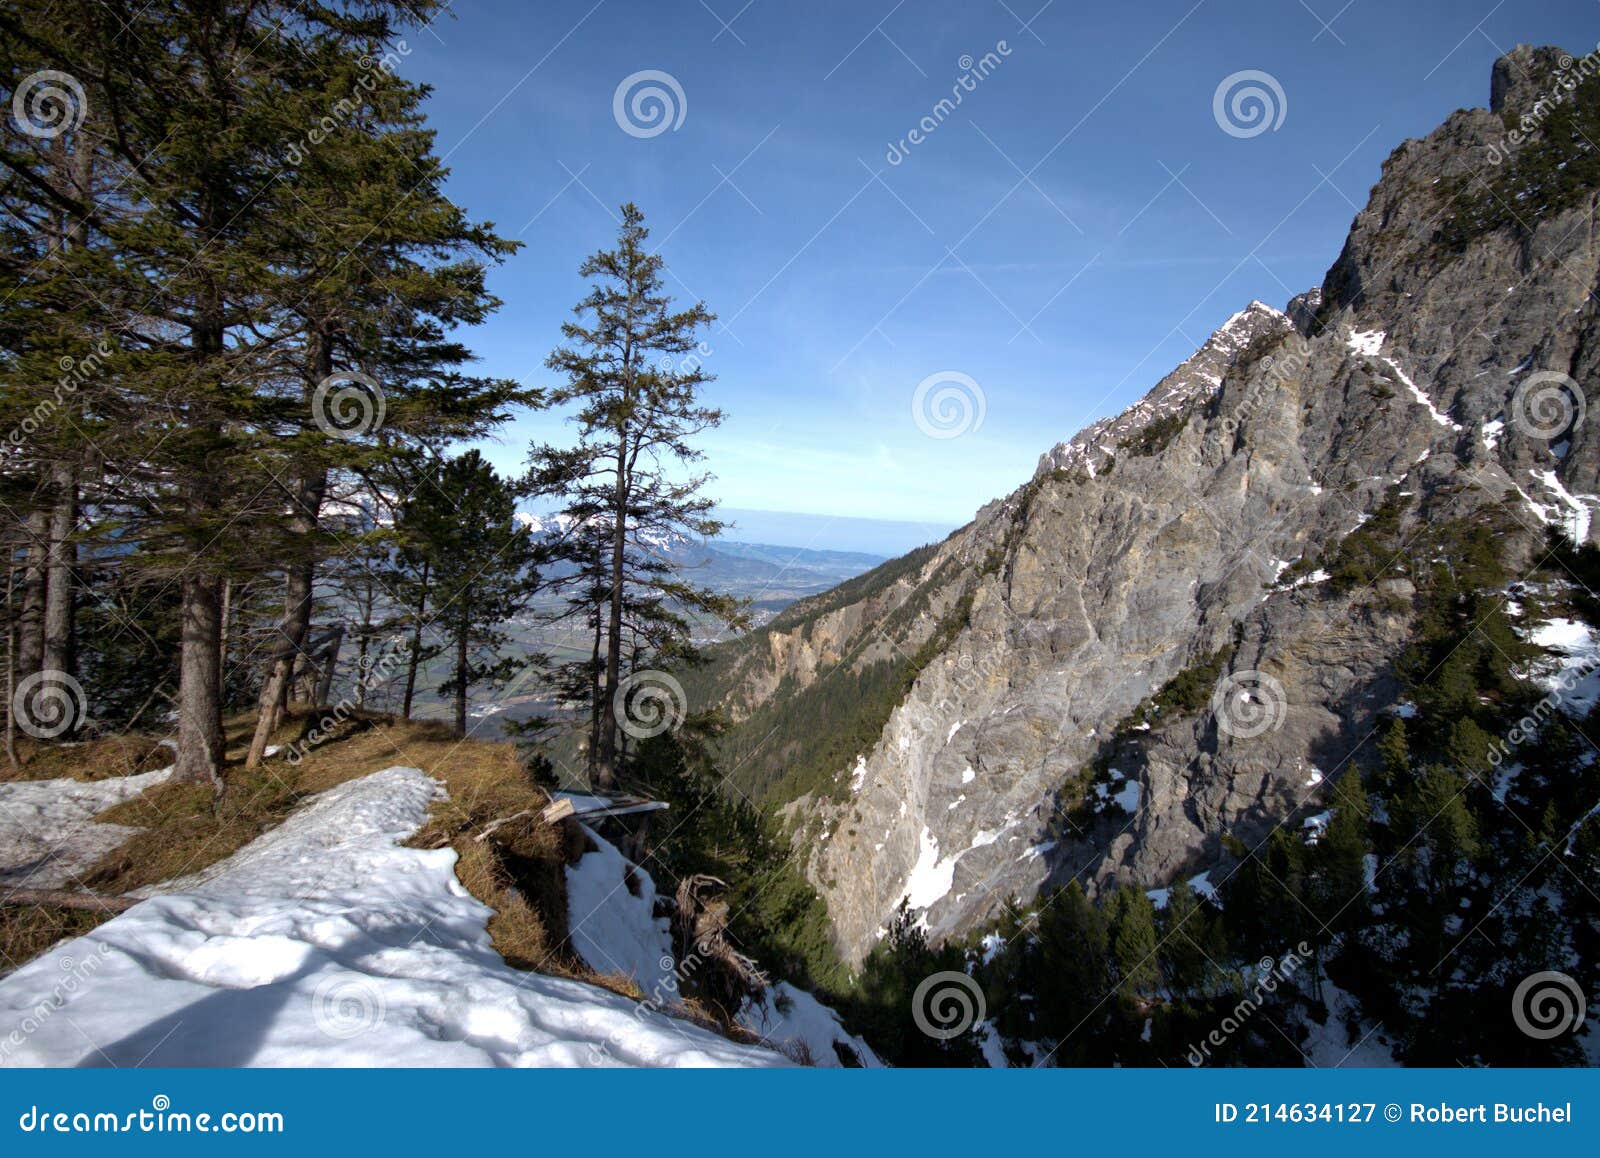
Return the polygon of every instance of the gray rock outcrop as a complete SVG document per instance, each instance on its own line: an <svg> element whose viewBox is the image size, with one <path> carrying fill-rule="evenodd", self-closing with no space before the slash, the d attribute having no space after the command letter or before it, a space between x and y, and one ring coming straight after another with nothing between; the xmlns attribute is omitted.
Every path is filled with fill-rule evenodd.
<svg viewBox="0 0 1600 1158"><path fill-rule="evenodd" d="M1455 225L1484 192L1474 177L1512 112L1532 106L1557 63L1552 50L1519 49L1494 67L1494 110L1459 111L1429 137L1399 146L1319 290L1294 298L1286 313L1252 302L1133 406L1044 453L1035 476L868 599L832 608L823 629L774 627L727 695L737 714L820 677L874 632L885 650L923 648L955 608L965 613L855 765L839 768L837 792L800 798L786 809L809 876L826 898L841 949L859 960L904 899L938 938L984 927L1003 906L1075 877L1093 888L1121 879L1157 887L1224 862L1224 834L1251 843L1319 808L1325 788L1347 769L1393 696L1392 663L1412 624L1407 583L1385 576L1337 593L1308 565L1391 502L1404 502L1403 529L1494 507L1509 513L1506 558L1526 556L1552 525L1587 540L1600 467L1594 424L1571 421L1598 369L1600 253L1595 188L1548 212L1464 235ZM1204 710L1127 725L1131 713L1175 675L1214 664L1216 696ZM908 605L923 608L900 623L885 617Z"/></svg>

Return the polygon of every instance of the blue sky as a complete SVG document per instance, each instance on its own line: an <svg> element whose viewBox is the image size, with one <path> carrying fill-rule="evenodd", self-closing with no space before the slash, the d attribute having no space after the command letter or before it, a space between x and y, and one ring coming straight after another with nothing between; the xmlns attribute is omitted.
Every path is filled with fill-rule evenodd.
<svg viewBox="0 0 1600 1158"><path fill-rule="evenodd" d="M1322 279L1388 153L1403 139L1427 133L1455 108L1487 104L1491 61L1519 41L1590 50L1600 38L1600 7L1593 0L1429 2L1358 0L1219 0L1081 5L1062 0L819 0L554 0L458 0L453 15L414 35L401 72L436 86L429 108L457 201L527 247L491 278L504 310L468 336L486 371L546 384L543 362L582 286L575 272L584 255L612 239L616 205L631 198L642 207L682 297L702 297L722 321L708 334L711 400L729 413L726 425L703 440L717 498L733 507L913 521L941 534L1029 477L1040 453L1095 418L1122 409L1252 297L1277 305ZM1250 137L1223 131L1212 109L1222 79L1245 69L1269 73L1283 93L1281 124ZM683 93L678 126L648 137L626 133L612 113L618 84L643 69L669 73ZM950 372L965 398L982 397L982 422L951 438L930 438L912 411L919 382ZM522 415L488 451L504 469L519 467L529 439L570 440L561 414ZM885 157L966 75L971 91L896 163ZM969 75L986 53L996 54L979 81Z"/></svg>

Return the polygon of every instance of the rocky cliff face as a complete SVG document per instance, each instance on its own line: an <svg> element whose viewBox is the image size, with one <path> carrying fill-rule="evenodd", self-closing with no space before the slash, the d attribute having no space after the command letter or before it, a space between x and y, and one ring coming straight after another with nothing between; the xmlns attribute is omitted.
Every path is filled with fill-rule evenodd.
<svg viewBox="0 0 1600 1158"><path fill-rule="evenodd" d="M1377 514L1405 545L1423 526L1489 509L1502 512L1506 556L1526 557L1552 526L1587 540L1600 468L1593 423L1578 420L1598 359L1596 184L1564 167L1547 174L1548 141L1488 164L1509 128L1566 76L1555 51L1519 49L1495 65L1492 109L1457 112L1431 136L1397 148L1321 288L1277 310L1252 302L1124 415L1097 423L1046 453L1033 480L884 581L868 575L747 640L720 693L744 721L818 690L850 665L895 661L907 688L851 761L786 808L811 878L825 895L841 947L854 959L867 952L902 899L941 937L981 928L1005 904L1076 876L1091 888L1127 878L1151 888L1210 869L1226 858L1223 833L1250 842L1318 810L1322 792L1348 768L1393 695L1392 664L1413 620L1410 585L1380 565L1361 582L1330 582L1317 565Z"/></svg>

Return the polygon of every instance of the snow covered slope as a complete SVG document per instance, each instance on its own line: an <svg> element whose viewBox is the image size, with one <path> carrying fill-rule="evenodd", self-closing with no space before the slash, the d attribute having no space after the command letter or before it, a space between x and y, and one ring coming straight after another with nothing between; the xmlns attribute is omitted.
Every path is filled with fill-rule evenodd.
<svg viewBox="0 0 1600 1158"><path fill-rule="evenodd" d="M668 917L656 914L657 889L649 873L626 859L616 847L586 826L584 830L595 847L567 869L569 928L573 946L585 963L599 972L631 975L647 1001L668 1006L679 997L679 981ZM878 1068L882 1063L864 1040L846 1032L837 1013L808 992L785 982L771 984L758 1002L747 1000L737 1022L761 1037L762 1043L796 1058L805 1057L816 1067L831 1068L847 1064Z"/></svg>
<svg viewBox="0 0 1600 1158"><path fill-rule="evenodd" d="M0 1065L713 1066L769 1066L786 1064L775 1052L734 1043L593 986L510 969L491 946L486 926L490 911L467 893L454 876L455 852L398 847L422 823L441 788L421 770L396 766L334 788L310 800L280 826L221 863L29 963L0 982Z"/></svg>
<svg viewBox="0 0 1600 1158"><path fill-rule="evenodd" d="M790 1052L801 1042L811 1064L819 1068L855 1067L880 1068L883 1063L864 1040L847 1032L836 1012L809 992L785 982L778 982L768 988L759 1004L748 1000L738 1019L740 1024L761 1036L763 1041Z"/></svg>
<svg viewBox="0 0 1600 1158"><path fill-rule="evenodd" d="M57 888L75 886L78 875L135 832L128 826L93 822L93 817L108 808L134 798L168 778L171 768L146 773L87 782L63 779L0 784L0 888Z"/></svg>
<svg viewBox="0 0 1600 1158"><path fill-rule="evenodd" d="M650 875L635 867L610 843L586 826L584 830L596 847L566 869L570 937L574 949L586 964L599 973L617 973L632 977L643 994L648 995L676 995L676 977L669 918L656 915L656 890Z"/></svg>

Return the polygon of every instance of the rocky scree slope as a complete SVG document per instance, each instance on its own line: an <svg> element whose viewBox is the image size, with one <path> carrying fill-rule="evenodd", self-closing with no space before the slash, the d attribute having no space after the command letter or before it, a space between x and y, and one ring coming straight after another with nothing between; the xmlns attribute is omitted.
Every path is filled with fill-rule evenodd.
<svg viewBox="0 0 1600 1158"><path fill-rule="evenodd" d="M848 959L861 959L905 900L937 938L966 934L993 921L1000 906L1076 876L1092 890L1115 880L1160 887L1224 862L1223 834L1254 844L1278 824L1311 813L1396 697L1392 666L1416 614L1411 583L1390 566L1360 582L1329 582L1316 567L1377 513L1401 545L1444 520L1493 515L1506 559L1530 560L1551 524L1586 540L1600 469L1594 423L1572 423L1571 412L1596 374L1599 175L1584 121L1600 103L1589 81L1499 166L1486 157L1562 77L1560 52L1521 47L1494 65L1492 108L1458 111L1430 136L1395 149L1322 286L1278 311L1252 302L1131 409L1048 451L1033 479L946 539L790 609L765 629L728 645L691 687L697 703L721 702L736 723L723 745L724 765L742 787L784 813Z"/></svg>

